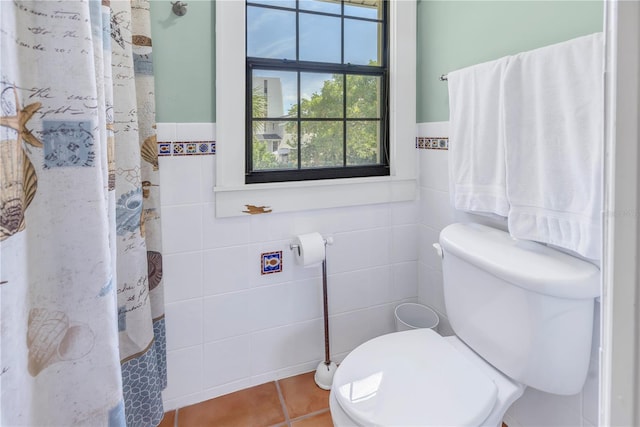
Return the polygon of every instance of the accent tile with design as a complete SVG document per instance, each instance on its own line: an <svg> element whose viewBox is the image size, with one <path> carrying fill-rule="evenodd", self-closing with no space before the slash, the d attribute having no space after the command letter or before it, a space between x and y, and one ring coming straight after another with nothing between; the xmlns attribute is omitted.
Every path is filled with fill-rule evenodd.
<svg viewBox="0 0 640 427"><path fill-rule="evenodd" d="M186 154L199 154L197 150L197 144L195 143L185 143L185 148L186 146L185 153Z"/></svg>
<svg viewBox="0 0 640 427"><path fill-rule="evenodd" d="M416 148L421 149L427 149L448 150L449 142L449 137L416 137Z"/></svg>
<svg viewBox="0 0 640 427"><path fill-rule="evenodd" d="M216 153L216 141L175 141L171 142L158 142L158 156L176 156L199 155L212 155Z"/></svg>
<svg viewBox="0 0 640 427"><path fill-rule="evenodd" d="M158 155L161 156L170 156L172 152L171 143L169 142L162 142L158 143Z"/></svg>
<svg viewBox="0 0 640 427"><path fill-rule="evenodd" d="M274 251L274 252L261 253L261 273L262 275L282 272L282 251Z"/></svg>
<svg viewBox="0 0 640 427"><path fill-rule="evenodd" d="M172 144L173 149L172 151L173 155L181 155L185 154L185 143L181 142L175 142L173 143Z"/></svg>

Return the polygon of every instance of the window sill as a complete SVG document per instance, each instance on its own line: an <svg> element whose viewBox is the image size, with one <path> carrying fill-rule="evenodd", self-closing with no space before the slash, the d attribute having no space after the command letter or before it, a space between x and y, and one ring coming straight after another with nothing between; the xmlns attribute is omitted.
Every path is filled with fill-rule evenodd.
<svg viewBox="0 0 640 427"><path fill-rule="evenodd" d="M289 212L295 211L396 202L416 200L417 183L415 179L401 179L390 177L371 177L369 178L357 178L278 183L254 184L235 187L218 187L214 189L215 195L216 217L220 218L253 214Z"/></svg>

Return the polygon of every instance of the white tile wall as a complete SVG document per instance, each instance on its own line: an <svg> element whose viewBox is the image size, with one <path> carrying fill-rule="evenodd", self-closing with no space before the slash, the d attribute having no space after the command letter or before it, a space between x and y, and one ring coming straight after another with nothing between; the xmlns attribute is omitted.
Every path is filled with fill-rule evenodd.
<svg viewBox="0 0 640 427"><path fill-rule="evenodd" d="M250 291L242 291L203 298L203 304L204 316L203 314L204 325L203 334L204 342L208 342L218 340L249 333L253 323L249 311L249 307Z"/></svg>
<svg viewBox="0 0 640 427"><path fill-rule="evenodd" d="M324 357L322 310L322 282L319 267L306 269L296 265L288 245L294 235L316 231L334 238L334 244L327 249L328 257L331 336L333 358L338 362L351 350L368 339L393 330L393 309L400 301L417 300L419 240L418 232L419 202L413 202L219 219L214 216L215 202L213 192L216 165L214 155L160 157L160 164L165 275L169 386L163 394L166 410L191 404L263 382L313 370ZM157 126L160 141L184 141L215 140L215 128L210 124L180 124L162 123ZM283 251L283 272L261 275L260 254L273 251Z"/></svg>
<svg viewBox="0 0 640 427"><path fill-rule="evenodd" d="M202 343L203 327L203 304L201 298L196 298L188 300L166 304L165 309L167 336L167 350L172 350L199 345Z"/></svg>
<svg viewBox="0 0 640 427"><path fill-rule="evenodd" d="M330 339L331 343L332 352L337 353L343 353L351 350L361 343L380 335L394 331L393 309L393 305L386 304L361 310L346 313L330 317L330 320L333 327Z"/></svg>
<svg viewBox="0 0 640 427"><path fill-rule="evenodd" d="M318 363L323 357L324 353L323 346L323 323L321 319L296 323L276 328L272 328L257 332L252 335L251 351L253 355L251 363L251 373L255 375L264 374L288 367L314 361Z"/></svg>
<svg viewBox="0 0 640 427"><path fill-rule="evenodd" d="M201 297L203 293L203 253L198 251L196 252L186 252L174 254L163 254L163 277L165 283L171 283L174 285L165 287L165 303L169 303Z"/></svg>
<svg viewBox="0 0 640 427"><path fill-rule="evenodd" d="M241 335L232 338L208 343L204 345L204 360L203 385L205 389L213 388L219 385L228 383L250 377L251 370L251 339L250 335Z"/></svg>
<svg viewBox="0 0 640 427"><path fill-rule="evenodd" d="M167 352L168 378L168 386L163 392L163 398L168 402L199 393L202 391L203 357L203 350L202 345L195 346L172 350ZM171 403L167 406L172 407ZM171 408L165 408L166 411Z"/></svg>
<svg viewBox="0 0 640 427"><path fill-rule="evenodd" d="M416 261L418 258L418 236L417 232L418 228L417 224L408 224L410 225L393 226L391 230L392 231L391 240L391 251L390 255L393 262L397 262Z"/></svg>
<svg viewBox="0 0 640 427"><path fill-rule="evenodd" d="M596 303L594 309L594 323L595 325L592 339L595 344L592 347L590 364L588 374L582 394L582 415L586 425L598 425L599 373L599 355L598 346L600 334L600 303Z"/></svg>
<svg viewBox="0 0 640 427"><path fill-rule="evenodd" d="M203 180L201 166L203 156L195 157L197 156L177 156L170 159L171 166L163 168L162 183L161 192L162 203L168 206L188 204L197 204L201 203ZM191 182L195 184L183 187L173 185L164 185L165 182ZM162 161L167 161L163 157Z"/></svg>
<svg viewBox="0 0 640 427"><path fill-rule="evenodd" d="M392 224L398 225L407 224L417 224L419 219L419 206L417 202L401 202L399 203L395 203L391 205L391 220Z"/></svg>
<svg viewBox="0 0 640 427"><path fill-rule="evenodd" d="M200 230L203 238L203 249L210 249L249 244L250 217L234 217L216 221L215 216L215 207L214 203L205 203L203 206L203 221L200 226Z"/></svg>
<svg viewBox="0 0 640 427"><path fill-rule="evenodd" d="M524 395L512 405L508 412L509 416L520 426L552 427L561 426L578 426L582 425L581 408L581 395L565 396L554 395L546 393L533 389L527 389Z"/></svg>
<svg viewBox="0 0 640 427"><path fill-rule="evenodd" d="M327 258L328 260L327 269L330 274L370 268L385 264L390 264L390 251L391 231L390 227L379 228L334 234L334 243L328 250Z"/></svg>
<svg viewBox="0 0 640 427"><path fill-rule="evenodd" d="M392 300L403 300L413 298L415 299L416 289L413 285L414 283L418 283L418 271L415 262L411 261L412 262L397 263L392 266L391 273L392 280L389 282L391 286L389 290L390 298Z"/></svg>
<svg viewBox="0 0 640 427"><path fill-rule="evenodd" d="M390 290L392 285L391 266L385 266L373 268L339 273L329 276L329 291L328 295L329 299L329 314L334 315L349 312L383 304L390 300ZM408 286L413 285L413 294L408 297L415 297L415 281Z"/></svg>
<svg viewBox="0 0 640 427"><path fill-rule="evenodd" d="M202 255L203 257L203 277L204 295L216 295L245 289L249 287L249 267L255 267L255 263L250 264L248 245L242 245L218 249L210 250L205 250Z"/></svg>
<svg viewBox="0 0 640 427"><path fill-rule="evenodd" d="M162 223L162 232L163 250L165 254L171 254L187 252L196 252L202 250L202 206L195 204L181 205L169 206L163 205L161 209ZM161 182L167 182L161 178Z"/></svg>

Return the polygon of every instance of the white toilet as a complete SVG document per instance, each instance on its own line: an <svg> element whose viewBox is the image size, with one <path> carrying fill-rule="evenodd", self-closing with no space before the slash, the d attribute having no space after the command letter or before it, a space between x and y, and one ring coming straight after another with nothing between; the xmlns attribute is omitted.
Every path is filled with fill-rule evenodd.
<svg viewBox="0 0 640 427"><path fill-rule="evenodd" d="M506 411L528 386L550 393L568 395L580 392L586 378L589 363L593 322L594 300L599 294L599 270L594 265L537 243L514 240L505 232L477 224L451 224L440 233L440 244L443 250L444 293L447 315L456 336L442 337L430 329L419 329L389 334L375 338L359 346L347 356L336 371L330 396L331 415L336 426L380 426L393 427L428 426L446 427L481 426L499 426Z"/></svg>

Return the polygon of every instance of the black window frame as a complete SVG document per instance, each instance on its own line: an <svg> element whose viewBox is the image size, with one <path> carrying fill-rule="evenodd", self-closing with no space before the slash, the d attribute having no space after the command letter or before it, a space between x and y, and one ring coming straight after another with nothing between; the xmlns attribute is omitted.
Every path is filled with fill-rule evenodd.
<svg viewBox="0 0 640 427"><path fill-rule="evenodd" d="M299 0L296 0L296 57L299 57L299 13L336 17L340 17L342 29L341 40L341 58L344 63L344 18L379 23L382 27L381 64L377 66L293 60L272 59L252 57L247 56L248 23L245 21L246 94L246 153L245 184L328 179L385 176L390 175L389 110L389 9L388 0L382 0L382 19L370 19L345 14L345 0L340 1L341 14L312 11L299 8ZM343 87L343 107L346 111L346 75L357 75L379 76L381 80L380 97L380 118L348 118L344 113L342 118L301 118L299 107L297 118L293 119L271 118L258 118L262 122L296 121L298 131L297 169L253 170L253 70L288 71L297 72L298 98L298 105L300 105L300 73L313 72L339 74L344 76ZM343 121L343 166L333 167L301 168L301 125L302 121ZM347 134L346 129L348 121L375 121L380 123L379 163L370 165L347 165ZM248 0L245 3L245 12L249 6L291 11L291 8L252 2Z"/></svg>

